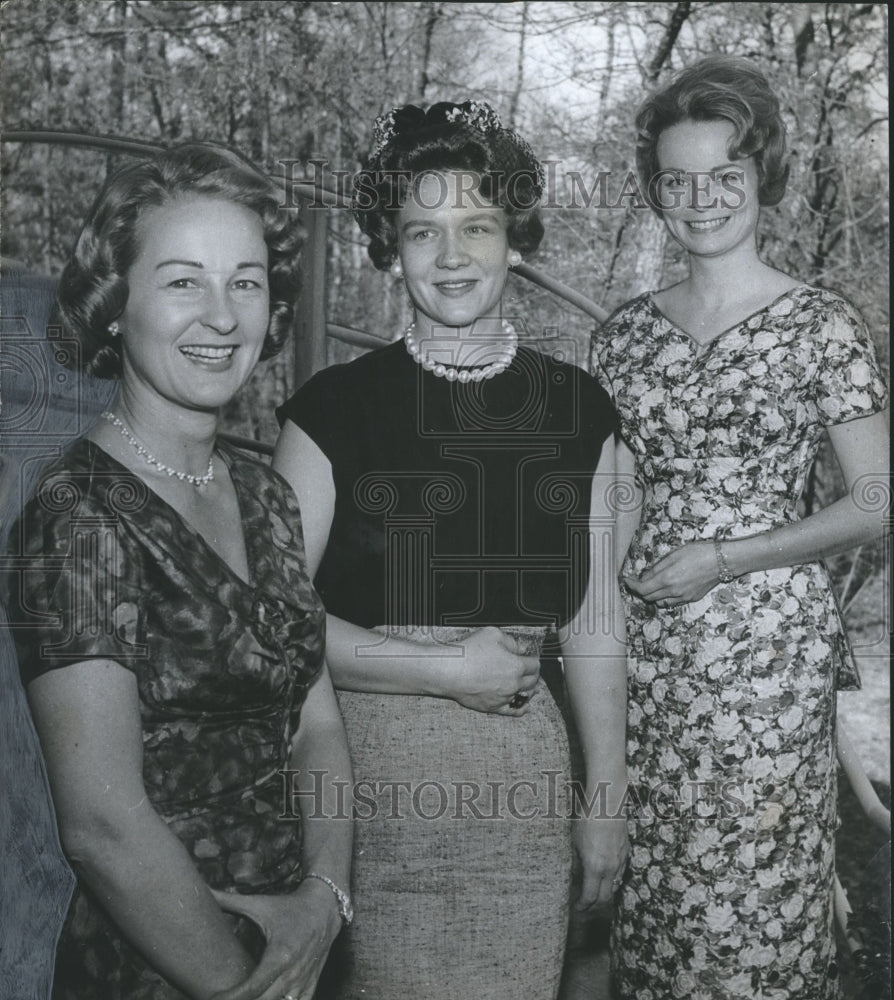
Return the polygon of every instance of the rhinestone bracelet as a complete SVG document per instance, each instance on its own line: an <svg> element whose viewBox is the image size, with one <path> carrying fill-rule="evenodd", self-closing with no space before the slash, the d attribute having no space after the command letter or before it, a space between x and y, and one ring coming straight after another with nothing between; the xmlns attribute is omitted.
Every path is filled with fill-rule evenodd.
<svg viewBox="0 0 894 1000"><path fill-rule="evenodd" d="M354 918L354 911L352 902L348 893L338 887L334 881L327 876L314 872L309 872L304 875L304 880L309 879L316 879L326 884L336 897L338 907L338 911L344 926L350 926Z"/></svg>
<svg viewBox="0 0 894 1000"><path fill-rule="evenodd" d="M717 564L719 581L725 584L732 582L735 578L724 555L722 548L722 529L718 528L713 540L715 556Z"/></svg>

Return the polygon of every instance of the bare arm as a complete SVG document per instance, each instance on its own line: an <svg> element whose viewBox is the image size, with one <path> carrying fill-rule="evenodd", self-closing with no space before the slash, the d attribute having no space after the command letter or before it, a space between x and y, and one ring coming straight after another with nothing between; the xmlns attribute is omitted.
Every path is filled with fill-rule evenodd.
<svg viewBox="0 0 894 1000"><path fill-rule="evenodd" d="M340 689L391 694L410 694L452 698L467 708L510 715L524 715L528 708L510 709L507 705L516 692L532 689L537 679L540 661L535 657L517 655L515 643L495 628L482 628L462 644L440 647L425 647L397 637L386 637L331 615L327 619L327 656L334 685ZM335 488L330 461L312 439L292 422L286 422L276 445L273 466L293 487L301 508L308 564L311 575L315 576L325 552L335 508Z"/></svg>
<svg viewBox="0 0 894 1000"><path fill-rule="evenodd" d="M619 573L639 523L641 515L642 495L635 479L635 457L622 440L618 439L615 445L615 460L617 488L614 495L617 499L612 505L615 518L615 562Z"/></svg>
<svg viewBox="0 0 894 1000"><path fill-rule="evenodd" d="M142 739L136 679L129 671L109 660L90 660L43 674L29 685L28 694L46 762L64 848L80 878L90 887L121 931L165 977L191 997L201 1000L244 979L254 965L231 931L231 923L221 911L181 842L151 807L142 782Z"/></svg>
<svg viewBox="0 0 894 1000"><path fill-rule="evenodd" d="M287 420L283 426L275 447L272 466L289 483L298 500L301 513L308 573L312 580L316 576L326 548L334 514L336 494L331 465L327 457L311 438L293 422Z"/></svg>
<svg viewBox="0 0 894 1000"><path fill-rule="evenodd" d="M890 504L889 441L886 413L878 413L829 428L829 435L847 487L845 496L805 519L750 536L722 541L722 551L734 576L812 561L873 541L881 535L886 512ZM636 580L628 578L624 582L645 600L674 603L698 600L720 581L713 542L701 541L683 546L659 560Z"/></svg>
<svg viewBox="0 0 894 1000"><path fill-rule="evenodd" d="M630 543L618 537L613 508L615 460L612 447L605 446L593 481L590 516L591 562L587 594L579 610L561 638L567 688L582 746L586 768L584 810L592 808L592 814L576 820L576 840L584 867L581 905L608 901L623 868L627 846L625 819L617 817L626 792L626 698L627 678L624 616L615 567L617 549Z"/></svg>
<svg viewBox="0 0 894 1000"><path fill-rule="evenodd" d="M732 572L737 575L810 561L839 553L881 537L885 511L878 501L885 494L890 502L888 413L884 412L827 428L848 492L840 499L803 520L751 537L724 542L723 549Z"/></svg>
<svg viewBox="0 0 894 1000"><path fill-rule="evenodd" d="M302 709L300 725L293 739L291 767L304 776L303 790L312 790L313 796L302 795L300 805L303 822L303 864L305 872L313 871L328 876L339 886L347 889L350 877L352 826L344 793L339 794L339 787L351 788L352 770L344 727L327 668L325 668L312 686ZM308 775L313 769L320 777Z"/></svg>

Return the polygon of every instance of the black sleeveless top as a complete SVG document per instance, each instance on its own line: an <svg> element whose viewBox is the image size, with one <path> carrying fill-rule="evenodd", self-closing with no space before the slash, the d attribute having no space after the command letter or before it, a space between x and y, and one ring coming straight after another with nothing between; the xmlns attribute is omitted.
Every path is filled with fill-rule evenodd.
<svg viewBox="0 0 894 1000"><path fill-rule="evenodd" d="M364 627L379 625L561 625L573 615L583 597L588 572L586 535L591 483L604 440L614 431L617 417L609 397L598 383L576 365L521 347L509 369L480 383L451 382L424 370L408 354L402 341L318 373L276 412L281 424L289 419L310 436L330 462L337 496L327 549L314 583L329 613Z"/></svg>

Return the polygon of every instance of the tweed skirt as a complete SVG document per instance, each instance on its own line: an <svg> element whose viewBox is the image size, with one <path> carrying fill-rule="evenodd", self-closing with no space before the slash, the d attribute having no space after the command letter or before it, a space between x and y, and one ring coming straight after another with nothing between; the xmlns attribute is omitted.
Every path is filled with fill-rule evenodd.
<svg viewBox="0 0 894 1000"><path fill-rule="evenodd" d="M317 997L327 1000L555 1000L559 988L567 930L572 856L567 782L571 779L568 740L563 714L541 679L525 716L518 718L476 712L445 698L338 692L355 770L355 838L352 883L356 922L339 938ZM426 643L457 640L461 629L400 629L402 636ZM512 629L538 653L542 629Z"/></svg>

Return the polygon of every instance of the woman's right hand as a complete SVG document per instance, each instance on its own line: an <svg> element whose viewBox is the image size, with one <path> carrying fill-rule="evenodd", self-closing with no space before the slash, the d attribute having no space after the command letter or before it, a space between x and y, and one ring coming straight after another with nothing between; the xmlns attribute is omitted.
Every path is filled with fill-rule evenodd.
<svg viewBox="0 0 894 1000"><path fill-rule="evenodd" d="M249 976L237 986L214 994L213 1000L279 1000L287 995L297 1000L311 1000L331 945L343 925L330 888L316 880L306 878L293 893L286 895L243 895L212 890L213 896L223 910L247 917L259 927L265 938L265 947L260 962Z"/></svg>
<svg viewBox="0 0 894 1000"><path fill-rule="evenodd" d="M516 640L496 627L488 626L474 632L462 643L463 655L453 678L452 690L447 693L462 706L478 711L518 717L527 713L529 706L528 702L535 689L539 676L539 656L521 654Z"/></svg>

